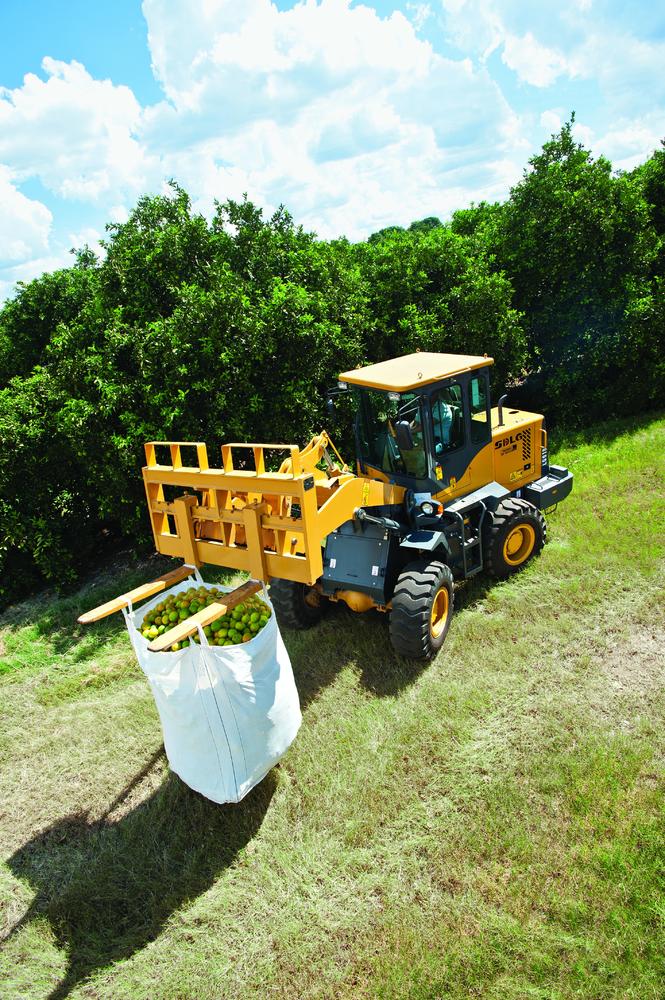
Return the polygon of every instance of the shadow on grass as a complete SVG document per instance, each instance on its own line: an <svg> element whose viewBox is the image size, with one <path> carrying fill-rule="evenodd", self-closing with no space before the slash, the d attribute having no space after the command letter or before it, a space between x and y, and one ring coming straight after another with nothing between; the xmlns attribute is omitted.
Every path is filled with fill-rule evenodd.
<svg viewBox="0 0 665 1000"><path fill-rule="evenodd" d="M56 655L67 655L72 662L88 659L98 650L104 649L110 640L126 631L123 616L117 613L89 625L78 625L77 620L79 615L163 574L182 565L182 561L154 554L138 561L132 552L122 552L74 592L61 596L51 590L44 591L5 610L0 616L0 627L18 629L28 626L34 629L39 637L46 638ZM218 567L206 566L202 570L207 583L226 582L232 571Z"/></svg>
<svg viewBox="0 0 665 1000"><path fill-rule="evenodd" d="M329 686L345 668L350 666L358 672L360 683L366 690L379 697L394 695L414 682L426 667L427 663L409 661L398 656L390 644L387 614L371 611L360 614L352 612L343 602L327 603L322 620L311 629L303 632L283 629L283 635L290 657L303 710Z"/></svg>
<svg viewBox="0 0 665 1000"><path fill-rule="evenodd" d="M30 626L35 630L38 636L46 638L56 654L69 654L71 660L87 659L98 648L103 648L113 638L125 630L124 620L119 613L87 626L77 624L76 620L80 614L174 568L180 562L156 555L138 562L128 553L123 553L76 591L66 595L59 595L52 591L45 591L10 607L0 617L0 627L20 628ZM82 651L76 655L79 645Z"/></svg>
<svg viewBox="0 0 665 1000"><path fill-rule="evenodd" d="M414 683L427 668L442 669L446 662L446 644L434 661L428 662L407 660L397 655L391 646L387 614L370 611L357 615L340 602L328 604L322 621L310 630L303 632L283 630L284 641L289 652L303 710L331 684L342 670L351 665L357 670L361 685L370 693L379 697L394 696ZM471 609L485 598L497 581L482 574L457 585L455 589L455 612ZM455 614L451 624L455 628Z"/></svg>
<svg viewBox="0 0 665 1000"><path fill-rule="evenodd" d="M219 806L190 789L172 772L148 799L115 821L108 818L146 775L159 753L120 795L103 820L91 822L86 813L64 817L22 847L7 862L14 875L31 883L37 894L28 912L13 931L37 917L48 917L60 948L68 950L69 964L64 978L49 995L49 1000L61 1000L97 969L129 957L156 937L173 911L206 891L259 831L277 784L273 771L239 804Z"/></svg>

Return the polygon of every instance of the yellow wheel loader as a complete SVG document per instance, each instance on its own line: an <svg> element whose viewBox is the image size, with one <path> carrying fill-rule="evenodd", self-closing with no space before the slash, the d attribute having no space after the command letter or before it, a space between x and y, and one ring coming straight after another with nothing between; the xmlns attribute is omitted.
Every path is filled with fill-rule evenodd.
<svg viewBox="0 0 665 1000"><path fill-rule="evenodd" d="M569 470L549 464L543 416L504 406L505 397L491 408L489 371L493 358L421 352L342 373L335 393L352 393L355 401L356 471L344 464L325 430L305 445L224 444L219 466L210 468L206 446L199 442L148 442L143 476L156 548L162 554L182 558L188 568L210 563L248 572L257 581L267 582L279 619L288 627L306 628L318 622L327 601L343 601L357 613L374 608L389 615L391 640L397 653L413 659L432 659L450 628L455 582L485 571L502 578L518 570L543 547L547 531L543 512L567 497L573 485Z"/></svg>

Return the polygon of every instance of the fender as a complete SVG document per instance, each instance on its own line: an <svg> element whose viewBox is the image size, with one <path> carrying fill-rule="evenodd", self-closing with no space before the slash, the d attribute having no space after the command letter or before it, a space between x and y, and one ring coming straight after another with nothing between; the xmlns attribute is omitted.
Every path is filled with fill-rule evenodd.
<svg viewBox="0 0 665 1000"><path fill-rule="evenodd" d="M443 548L447 554L450 554L450 547L444 531L425 529L419 529L411 532L402 539L400 543L400 547L433 552L439 548Z"/></svg>

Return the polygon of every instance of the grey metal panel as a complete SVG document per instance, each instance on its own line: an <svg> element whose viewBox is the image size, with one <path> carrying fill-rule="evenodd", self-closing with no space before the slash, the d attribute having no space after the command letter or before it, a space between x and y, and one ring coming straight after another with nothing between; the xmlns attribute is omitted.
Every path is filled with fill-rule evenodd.
<svg viewBox="0 0 665 1000"><path fill-rule="evenodd" d="M370 594L378 603L383 603L391 540L386 530L373 525L368 525L361 530L353 530L351 522L347 522L339 531L333 532L328 536L324 556L324 567L322 581L322 586L325 593L332 593L340 589L350 589Z"/></svg>
<svg viewBox="0 0 665 1000"><path fill-rule="evenodd" d="M400 542L400 547L418 549L425 551L433 551L440 546L442 546L449 551L449 545L446 537L444 531L426 530L421 529L410 533Z"/></svg>
<svg viewBox="0 0 665 1000"><path fill-rule="evenodd" d="M481 501L490 507L492 501L496 500L497 502L509 494L508 490L496 481L492 481L481 488L465 496L451 504L445 507L445 511L451 511L460 513L467 507Z"/></svg>

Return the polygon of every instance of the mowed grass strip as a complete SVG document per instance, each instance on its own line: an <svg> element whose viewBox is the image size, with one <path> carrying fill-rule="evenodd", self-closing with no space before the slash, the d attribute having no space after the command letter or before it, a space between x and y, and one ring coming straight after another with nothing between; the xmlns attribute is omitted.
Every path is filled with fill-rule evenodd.
<svg viewBox="0 0 665 1000"><path fill-rule="evenodd" d="M189 790L165 767L157 715L120 623L101 623L84 633L73 624L77 612L123 588L129 576L119 570L68 600L40 599L12 609L0 622L0 641L13 659L1 678L0 830L5 859L0 885L6 938L0 960L1 993L8 997L333 997L660 998L665 991L665 853L663 816L665 597L662 581L665 550L665 420L609 425L563 444L556 458L576 473L575 493L549 520L549 542L540 558L505 584L476 579L457 589L458 610L447 643L435 663L423 668L399 660L390 652L385 621L378 615L357 616L338 607L313 632L286 635L304 706L304 725L288 756L240 806L217 807ZM103 684L85 679L108 670Z"/></svg>

